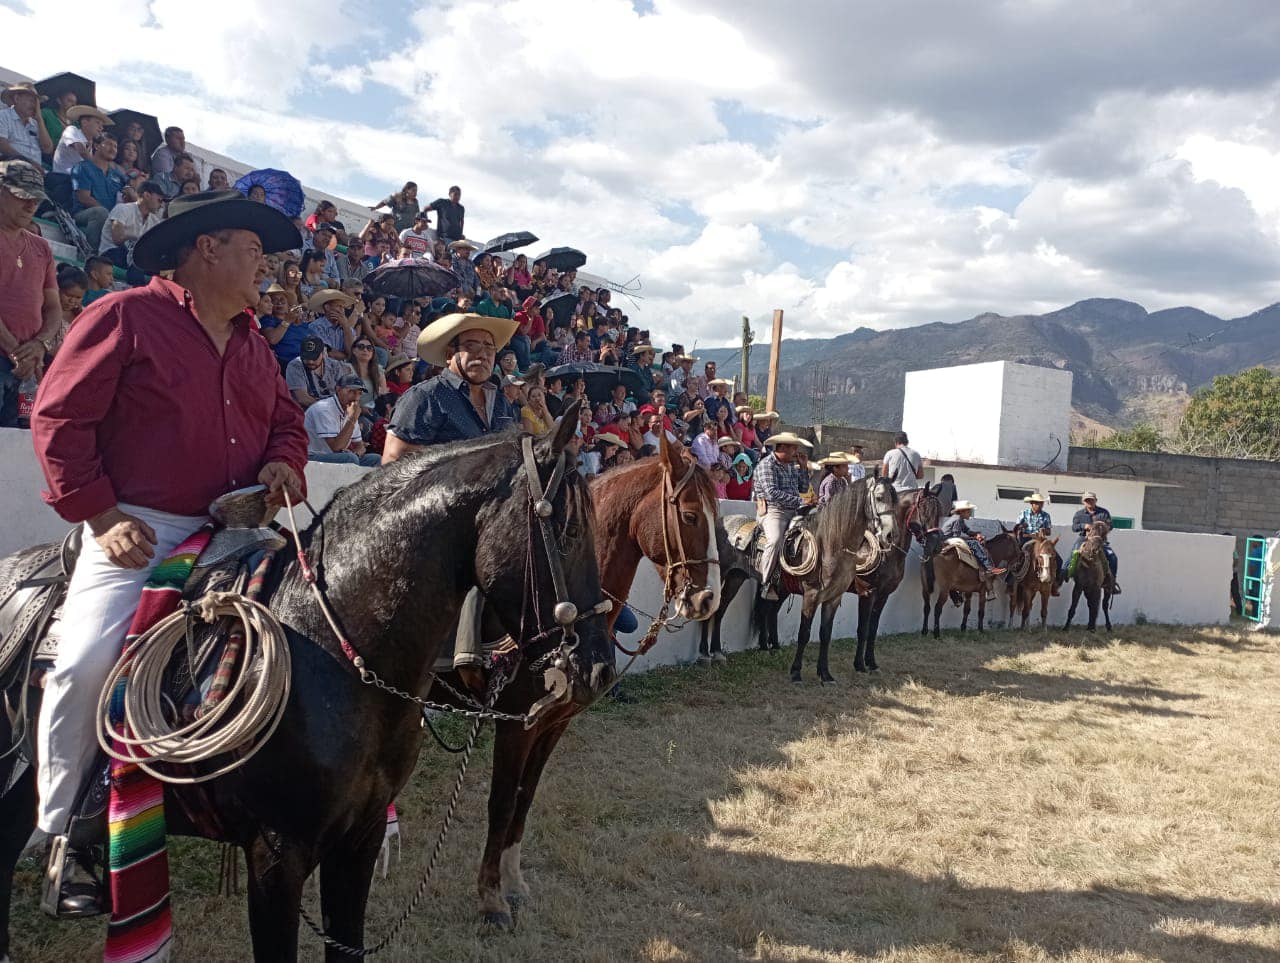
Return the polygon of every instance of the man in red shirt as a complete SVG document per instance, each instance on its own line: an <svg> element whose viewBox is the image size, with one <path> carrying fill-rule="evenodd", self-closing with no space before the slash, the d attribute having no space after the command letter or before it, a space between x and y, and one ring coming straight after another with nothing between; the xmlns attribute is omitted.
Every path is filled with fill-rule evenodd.
<svg viewBox="0 0 1280 963"><path fill-rule="evenodd" d="M0 429L18 425L19 385L41 374L45 355L61 325L61 308L52 252L47 242L30 231L36 209L45 198L43 172L25 160L0 161Z"/></svg>
<svg viewBox="0 0 1280 963"><path fill-rule="evenodd" d="M154 276L148 286L100 298L79 316L40 386L31 422L35 448L49 486L43 497L65 520L86 525L84 547L67 594L58 660L48 676L39 722L39 826L50 835L64 835L96 748L94 708L105 679L116 660L143 586L152 569L206 520L207 506L220 494L256 483L267 485L276 504L287 488L295 500L301 499L308 444L301 411L291 398L269 344L251 331L248 307L258 301L258 273L266 254L300 246L299 232L284 214L230 190L175 197L167 220L143 233L134 249L135 265ZM101 909L96 888L76 882L59 894L59 913L85 916ZM172 269L172 281L157 275Z"/></svg>

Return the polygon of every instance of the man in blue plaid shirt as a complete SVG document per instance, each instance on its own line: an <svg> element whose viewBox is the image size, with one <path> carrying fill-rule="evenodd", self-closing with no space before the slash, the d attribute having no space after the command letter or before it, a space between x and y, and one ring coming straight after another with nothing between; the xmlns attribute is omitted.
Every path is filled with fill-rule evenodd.
<svg viewBox="0 0 1280 963"><path fill-rule="evenodd" d="M761 578L764 589L763 598L777 600L780 596L773 581L785 533L793 517L804 506L814 504L807 471L800 466L798 456L801 446L812 448L808 442L789 432L783 432L770 437L766 443L773 451L761 460L755 471L753 483L758 519L766 539L761 561Z"/></svg>
<svg viewBox="0 0 1280 963"><path fill-rule="evenodd" d="M1045 499L1043 495L1035 493L1023 499L1029 504L1020 515L1019 522L1023 524L1025 531L1019 543L1024 544L1038 532L1044 531L1052 536L1052 521L1048 512L1044 510ZM1055 598L1060 595L1059 587L1061 583L1064 563L1061 555L1055 551L1057 573L1051 593ZM1010 584L1012 587L1012 573L1010 573Z"/></svg>

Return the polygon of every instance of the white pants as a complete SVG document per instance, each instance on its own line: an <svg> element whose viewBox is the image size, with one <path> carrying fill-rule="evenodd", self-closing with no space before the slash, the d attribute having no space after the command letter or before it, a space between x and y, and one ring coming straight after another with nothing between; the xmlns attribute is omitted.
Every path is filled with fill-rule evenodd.
<svg viewBox="0 0 1280 963"><path fill-rule="evenodd" d="M121 503L120 510L149 524L157 536L153 557L145 569L120 568L109 561L86 525L82 550L72 577L63 611L58 657L46 680L38 727L38 752L39 828L50 835L65 834L83 783L97 750L95 711L105 680L119 657L145 582L153 569L208 519L204 517L186 517Z"/></svg>
<svg viewBox="0 0 1280 963"><path fill-rule="evenodd" d="M784 508L769 505L759 519L765 537L767 541L762 553L761 564L761 577L762 585L768 585L780 557L784 535L795 512Z"/></svg>

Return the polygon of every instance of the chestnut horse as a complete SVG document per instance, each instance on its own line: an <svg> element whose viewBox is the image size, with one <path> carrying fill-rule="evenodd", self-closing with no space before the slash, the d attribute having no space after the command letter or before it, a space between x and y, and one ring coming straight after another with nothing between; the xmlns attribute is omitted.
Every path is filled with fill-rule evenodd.
<svg viewBox="0 0 1280 963"><path fill-rule="evenodd" d="M933 606L933 636L940 638L940 614L949 598L959 604L958 597L964 597L960 632L966 632L973 594L978 595L977 632L983 632L987 594L979 572L960 559L955 552L942 552L945 540L938 530L926 537L922 562L921 582L924 607L924 618L921 635L929 634L929 619L932 595L936 587L939 594L937 602ZM1001 532L985 540L984 544L994 567L1004 567L1014 560L1020 551L1017 536L1001 524Z"/></svg>
<svg viewBox="0 0 1280 963"><path fill-rule="evenodd" d="M1050 538L1043 532L1037 532L1023 550L1030 552L1031 562L1028 572L1016 583L1014 609L1021 609L1021 628L1026 628L1032 606L1036 596L1040 598L1041 629L1047 628L1049 598L1055 585L1057 573L1057 563L1056 546L1059 541L1057 537Z"/></svg>
<svg viewBox="0 0 1280 963"><path fill-rule="evenodd" d="M611 631L643 557L651 559L664 581L666 597L680 617L704 621L719 607L720 581L717 539L718 501L709 475L682 446L668 445L664 433L658 455L603 474L591 483L596 557L606 597L619 601L608 620ZM539 716L530 729L515 721L496 722L487 836L478 877L479 904L485 922L504 927L512 925L512 910L528 899L530 891L521 873L521 846L528 815L544 767L570 722L578 713L574 703L555 706ZM496 708L507 713L523 713L545 693L541 677L522 668L502 693ZM437 682L430 696L442 702L457 703L451 692ZM465 685L456 672L442 674L441 681L460 689ZM486 625L486 639L500 636Z"/></svg>

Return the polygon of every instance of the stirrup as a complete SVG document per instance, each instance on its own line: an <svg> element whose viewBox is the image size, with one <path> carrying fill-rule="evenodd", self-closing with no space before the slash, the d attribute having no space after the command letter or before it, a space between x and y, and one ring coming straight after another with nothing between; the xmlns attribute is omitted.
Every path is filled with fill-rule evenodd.
<svg viewBox="0 0 1280 963"><path fill-rule="evenodd" d="M42 911L55 918L68 919L92 917L110 912L110 894L103 877L98 870L100 865L105 867L105 860L98 860L98 846L84 852L71 848L67 835L58 835L50 838L49 852L40 906Z"/></svg>

